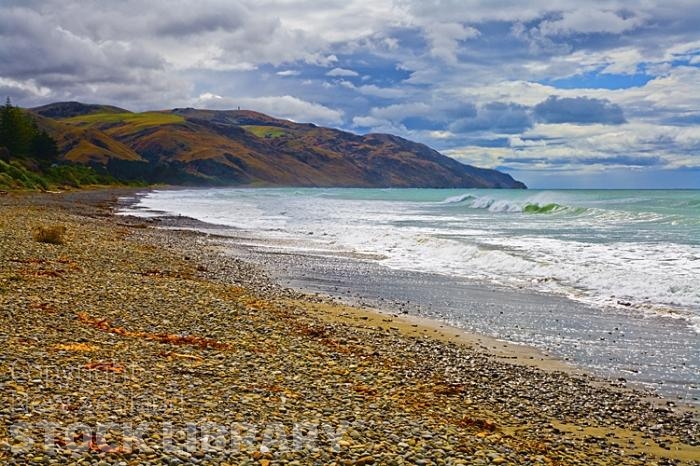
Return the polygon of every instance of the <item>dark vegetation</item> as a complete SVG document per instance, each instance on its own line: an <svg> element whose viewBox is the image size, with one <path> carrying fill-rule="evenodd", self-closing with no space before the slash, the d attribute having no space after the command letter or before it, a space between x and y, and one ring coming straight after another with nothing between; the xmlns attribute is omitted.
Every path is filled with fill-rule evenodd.
<svg viewBox="0 0 700 466"><path fill-rule="evenodd" d="M39 129L34 119L19 108L12 106L9 97L0 112L0 148L2 146L3 158L8 160L12 157L19 158L33 157L38 160L47 162L55 161L58 156L58 148L54 139L49 136L47 132Z"/></svg>
<svg viewBox="0 0 700 466"><path fill-rule="evenodd" d="M57 187L78 187L88 185L114 184L118 181L106 172L99 173L89 166L74 164L61 159L57 142L45 129L41 129L32 115L24 110L12 105L9 97L4 105L0 109L0 189L38 189L45 190Z"/></svg>

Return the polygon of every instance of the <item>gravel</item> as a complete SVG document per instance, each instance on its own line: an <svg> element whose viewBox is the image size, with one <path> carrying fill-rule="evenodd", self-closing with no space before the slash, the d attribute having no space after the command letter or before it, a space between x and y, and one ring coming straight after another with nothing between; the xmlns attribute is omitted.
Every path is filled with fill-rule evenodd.
<svg viewBox="0 0 700 466"><path fill-rule="evenodd" d="M372 324L350 324L322 316L318 310L335 304L321 296L306 296L275 284L261 267L221 253L215 241L194 232L153 228L153 221L111 215L115 197L129 191L96 191L59 195L7 195L0 198L0 459L5 464L288 464L391 465L532 464L700 464L699 412L647 400L642 393L612 387L590 377L505 362L481 350ZM36 226L66 225L64 245L34 242L31 232Z"/></svg>

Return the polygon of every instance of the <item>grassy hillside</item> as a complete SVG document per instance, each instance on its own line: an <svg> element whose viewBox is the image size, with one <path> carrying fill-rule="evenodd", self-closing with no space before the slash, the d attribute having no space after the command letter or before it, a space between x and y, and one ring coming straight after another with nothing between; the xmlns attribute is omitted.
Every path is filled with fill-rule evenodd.
<svg viewBox="0 0 700 466"><path fill-rule="evenodd" d="M111 160L143 161L138 153L134 152L131 148L99 130L94 128L89 124L71 124L64 121L71 120L52 119L37 115L36 119L38 124L53 136L57 142L62 158L66 161L77 163L105 165Z"/></svg>
<svg viewBox="0 0 700 466"><path fill-rule="evenodd" d="M243 125L240 127L260 138L274 138L284 136L289 134L284 129L272 126L250 125Z"/></svg>
<svg viewBox="0 0 700 466"><path fill-rule="evenodd" d="M49 127L67 140L73 135L75 147L85 147L91 145L91 140L78 130L74 130L69 126L61 127L60 123L31 113L13 105L9 98L0 109L0 190L44 190L61 187L75 187L99 184L112 184L118 181L104 169L94 168L85 164L76 164L62 156L56 140L48 132ZM73 102L49 111L61 115L75 112L76 106ZM106 147L111 142L109 137L102 142L97 142Z"/></svg>
<svg viewBox="0 0 700 466"><path fill-rule="evenodd" d="M35 114L50 118L67 118L79 115L86 115L94 113L130 113L129 111L118 107L106 105L85 104L78 102L59 102L33 108L32 110Z"/></svg>
<svg viewBox="0 0 700 466"><path fill-rule="evenodd" d="M65 123L82 127L97 125L114 124L128 126L137 129L170 124L184 123L186 121L181 116L169 113L159 112L149 112L139 113L125 112L119 113L105 112L103 113L95 113L84 115L80 115L63 119Z"/></svg>
<svg viewBox="0 0 700 466"><path fill-rule="evenodd" d="M373 134L362 136L333 129L278 119L252 111L217 111L186 108L167 111L135 113L114 107L73 103L53 104L33 109L40 123L57 141L64 160L91 166L124 180L178 184L223 185L239 184L305 186L404 187L525 187L508 176L494 170L486 170L462 164L427 147L395 136Z"/></svg>

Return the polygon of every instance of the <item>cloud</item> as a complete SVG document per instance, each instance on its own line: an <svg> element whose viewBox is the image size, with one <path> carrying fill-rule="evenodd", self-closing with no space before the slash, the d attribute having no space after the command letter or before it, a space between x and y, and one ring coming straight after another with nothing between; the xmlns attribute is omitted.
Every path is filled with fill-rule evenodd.
<svg viewBox="0 0 700 466"><path fill-rule="evenodd" d="M465 133L481 131L487 131L495 133L500 133L513 134L520 133L529 128L532 127L533 123L528 111L527 107L517 104L497 102L492 102L479 107L476 113L473 117L462 118L455 121L450 125L450 130L455 133Z"/></svg>
<svg viewBox="0 0 700 466"><path fill-rule="evenodd" d="M110 103L124 103L117 101L126 97L130 99L137 95L143 104L157 104L149 96L158 95L159 99L168 98L176 100L176 94L189 92L189 84L179 77L169 74L164 59L146 47L138 47L129 41L119 40L106 40L98 41L81 35L53 22L52 18L27 8L10 8L0 12L0 40L4 44L0 49L0 62L4 63L0 71L0 78L7 82L13 82L15 87L22 90L22 104L46 103L47 99L74 99L79 98Z"/></svg>
<svg viewBox="0 0 700 466"><path fill-rule="evenodd" d="M477 29L454 22L443 22L431 24L425 27L425 35L430 44L430 54L435 57L440 59L449 64L456 64L458 61L457 55L459 47L459 42L479 36L479 32Z"/></svg>
<svg viewBox="0 0 700 466"><path fill-rule="evenodd" d="M561 98L557 96L550 96L544 101L538 104L534 108L534 115L537 120L546 123L564 123L587 124L598 123L616 125L622 124L626 122L622 109L619 105L614 104L607 100L585 97L565 98Z"/></svg>
<svg viewBox="0 0 700 466"><path fill-rule="evenodd" d="M227 5L222 5L226 11L207 9L194 9L187 15L181 15L178 11L178 6L163 12L164 14L155 30L156 34L167 35L177 37L207 33L218 31L231 31L239 29L243 26L248 18L249 14L242 6L235 3L230 3Z"/></svg>
<svg viewBox="0 0 700 466"><path fill-rule="evenodd" d="M335 77L352 77L359 76L359 73L349 69L347 69L336 67L326 73L326 76Z"/></svg>
<svg viewBox="0 0 700 466"><path fill-rule="evenodd" d="M691 0L654 0L634 3L604 0L586 6L577 0L484 1L442 0L352 0L321 2L302 0L204 0L196 5L166 0L106 2L81 2L77 0L8 0L0 3L0 91L20 105L31 106L64 99L113 104L136 110L194 105L235 108L240 105L301 121L312 121L348 129L396 132L470 161L501 167L504 157L567 158L570 171L609 166L599 162L606 157L642 171L639 160L613 157L660 157L673 168L698 166L699 145L700 71L698 65L700 9ZM561 169L564 165L541 164L542 169Z"/></svg>
<svg viewBox="0 0 700 466"><path fill-rule="evenodd" d="M47 18L32 10L18 8L5 11L0 16L0 36L4 44L0 51L0 60L3 64L1 72L7 77L19 79L34 79L38 82L55 82L65 78L82 81L128 80L133 72L162 70L164 65L162 58L144 49L133 47L129 42L110 40L97 42L54 24Z"/></svg>
<svg viewBox="0 0 700 466"><path fill-rule="evenodd" d="M588 34L596 33L619 34L637 28L646 23L646 19L638 15L630 14L624 14L610 10L600 10L593 8L579 9L563 13L560 18L552 20L546 20L540 23L538 29L541 34L545 36L570 35L579 33Z"/></svg>
<svg viewBox="0 0 700 466"><path fill-rule="evenodd" d="M407 98L411 93L411 89L405 89L389 87L381 87L374 84L370 84L358 86L346 80L336 82L340 86L355 91L361 94L371 96L389 99Z"/></svg>
<svg viewBox="0 0 700 466"><path fill-rule="evenodd" d="M415 103L407 103L395 104L383 107L376 107L371 110L370 114L375 117L387 120L400 121L408 117L414 117L427 116L435 112L435 108L427 103L421 102L417 102Z"/></svg>
<svg viewBox="0 0 700 466"><path fill-rule="evenodd" d="M15 95L19 94L24 97L35 96L48 96L50 93L50 88L38 86L34 80L18 81L11 79L0 77L0 89L4 90L4 95L14 94Z"/></svg>
<svg viewBox="0 0 700 466"><path fill-rule="evenodd" d="M536 164L541 165L569 165L573 164L586 165L621 166L646 167L657 167L666 165L664 159L658 156L642 156L617 155L613 156L589 157L575 157L571 158L555 157L505 157L500 160L502 163L520 165L532 165Z"/></svg>
<svg viewBox="0 0 700 466"><path fill-rule="evenodd" d="M696 112L692 112L682 115L675 115L671 116L663 121L663 123L668 125L675 126L700 126L700 113Z"/></svg>
<svg viewBox="0 0 700 466"><path fill-rule="evenodd" d="M340 125L343 120L343 112L315 103L305 101L289 95L278 96L248 97L233 98L220 96L212 93L204 93L199 96L196 103L206 108L215 109L231 109L239 107L266 113L279 118L289 119L298 122L311 122L324 125Z"/></svg>
<svg viewBox="0 0 700 466"><path fill-rule="evenodd" d="M444 129L455 119L476 116L476 108L473 104L456 102L419 102L396 104L372 108L367 116L353 118L353 126L361 128L370 128L374 131L396 131L407 137L416 136L427 133L431 139L448 140L456 136L451 132Z"/></svg>

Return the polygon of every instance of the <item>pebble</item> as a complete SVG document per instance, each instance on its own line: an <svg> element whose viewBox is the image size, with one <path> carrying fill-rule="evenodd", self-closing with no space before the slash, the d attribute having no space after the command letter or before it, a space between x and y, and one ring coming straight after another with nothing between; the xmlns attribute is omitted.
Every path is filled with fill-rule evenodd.
<svg viewBox="0 0 700 466"><path fill-rule="evenodd" d="M141 227L169 222L113 217L95 205L100 192L83 195L81 206L47 195L0 199L0 368L15 367L15 378L0 378L0 418L5 426L20 420L30 422L37 442L44 437L38 422L75 423L148 423L157 429L145 433L132 452L102 458L69 440L57 456L30 454L29 459L43 461L124 464L408 464L637 464L641 463L681 464L671 456L679 446L698 445L698 413L679 409L658 411L640 393L605 386L589 378L509 364L482 351L429 339L404 336L400 331L380 332L361 319L356 327L320 317L311 305L332 306L332 301L322 296L307 296L276 285L262 264L252 264L220 251L231 247L228 241L192 233ZM187 423L203 427L205 422L231 426L232 422L261 424L251 433L251 446L188 450ZM644 456L624 439L606 441L581 441L590 427L620 433L619 425L670 449ZM36 224L67 224L67 242L61 246L35 243L28 232ZM291 449L293 422L312 421L319 427L315 445ZM21 464L22 453L7 439L0 439L0 462ZM273 442L263 445L263 425L282 425L281 435L270 439L288 444L286 451ZM34 402L26 411L15 404L19 396ZM109 446L119 442L118 432L107 438ZM208 433L210 441L231 438ZM163 431L163 423L172 423L172 434ZM163 448L169 438L176 451ZM572 429L555 428L555 421Z"/></svg>

